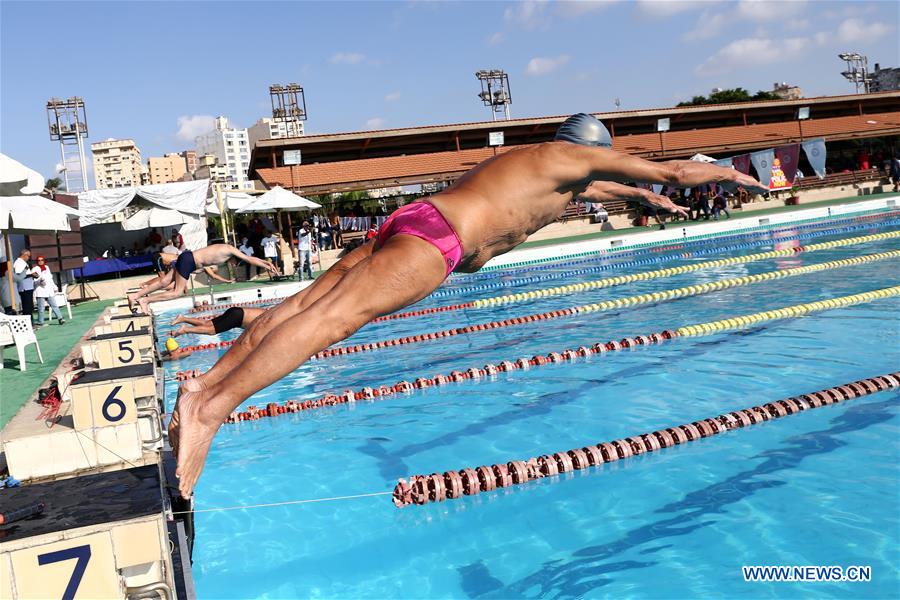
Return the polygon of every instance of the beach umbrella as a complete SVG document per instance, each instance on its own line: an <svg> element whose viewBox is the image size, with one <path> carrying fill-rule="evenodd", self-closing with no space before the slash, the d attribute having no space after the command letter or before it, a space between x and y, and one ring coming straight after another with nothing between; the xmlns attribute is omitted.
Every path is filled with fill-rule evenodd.
<svg viewBox="0 0 900 600"><path fill-rule="evenodd" d="M281 211L294 212L311 210L321 208L320 204L289 191L279 186L275 186L236 212L241 213L266 213L275 212L280 214ZM292 222L288 213L289 241L292 249L293 247ZM281 222L279 217L279 233L281 230Z"/></svg>
<svg viewBox="0 0 900 600"><path fill-rule="evenodd" d="M13 196L42 193L46 180L37 172L33 170L4 154L0 153L0 196Z"/></svg>
<svg viewBox="0 0 900 600"><path fill-rule="evenodd" d="M14 233L22 234L41 233L56 231L71 231L69 219L82 215L78 210L39 196L0 196L0 229L3 233L8 264L12 262L9 234ZM7 275L10 287L10 301L15 309L15 296L12 292L13 286L12 269L8 266Z"/></svg>

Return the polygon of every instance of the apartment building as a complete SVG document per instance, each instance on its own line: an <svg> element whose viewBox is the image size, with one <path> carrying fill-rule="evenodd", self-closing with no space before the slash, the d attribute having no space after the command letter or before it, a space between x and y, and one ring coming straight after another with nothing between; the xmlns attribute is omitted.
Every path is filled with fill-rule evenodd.
<svg viewBox="0 0 900 600"><path fill-rule="evenodd" d="M249 190L254 188L253 182L248 179L248 172L251 148L246 128L230 128L227 117L222 116L215 118L215 129L195 139L197 156L211 155L215 157L219 166L224 168L224 178L214 178L218 183L222 183L225 189L238 190Z"/></svg>
<svg viewBox="0 0 900 600"><path fill-rule="evenodd" d="M142 176L148 171L142 164L141 155L133 140L129 139L115 139L111 138L104 141L91 143L96 189L102 189L135 186L141 185L147 181Z"/></svg>
<svg viewBox="0 0 900 600"><path fill-rule="evenodd" d="M248 130L248 137L251 149L262 139L275 139L297 137L304 135L304 122L295 119L287 121L270 118L261 118L252 126Z"/></svg>

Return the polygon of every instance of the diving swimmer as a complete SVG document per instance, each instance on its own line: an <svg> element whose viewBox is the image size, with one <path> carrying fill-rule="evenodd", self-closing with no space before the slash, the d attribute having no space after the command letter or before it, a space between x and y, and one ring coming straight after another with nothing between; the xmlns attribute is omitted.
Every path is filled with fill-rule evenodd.
<svg viewBox="0 0 900 600"><path fill-rule="evenodd" d="M129 306L133 307L134 301L138 302L143 313L148 314L148 304L152 302L173 299L185 294L191 274L198 270L204 270L209 276L224 282L232 282L215 274L213 267L223 264L232 259L236 259L264 269L278 275L278 270L273 264L245 254L229 244L214 244L194 251L184 250L175 258L174 267L156 281L127 296ZM173 289L150 296L153 292L164 288L174 283Z"/></svg>
<svg viewBox="0 0 900 600"><path fill-rule="evenodd" d="M627 187L623 182L654 183L683 188L716 183L731 191L741 185L756 194L768 190L753 178L738 171L706 163L687 161L652 162L611 149L611 137L601 121L581 112L563 122L554 141L511 149L481 162L440 193L407 205L394 212L380 229L376 238L349 253L308 287L258 317L209 371L183 383L169 428L170 440L177 453L180 494L189 498L202 471L214 435L231 411L247 398L291 372L317 352L349 336L376 317L399 310L431 294L452 271L475 272L493 257L509 252L542 227L556 220L570 201L602 202L622 198L634 199L647 206L684 215L685 210L650 190Z"/></svg>
<svg viewBox="0 0 900 600"><path fill-rule="evenodd" d="M265 309L253 308L231 307L222 313L211 319L202 319L179 315L172 321L173 325L180 323L185 323L171 334L175 337L190 333L212 335L240 327L245 329L258 317L266 311Z"/></svg>

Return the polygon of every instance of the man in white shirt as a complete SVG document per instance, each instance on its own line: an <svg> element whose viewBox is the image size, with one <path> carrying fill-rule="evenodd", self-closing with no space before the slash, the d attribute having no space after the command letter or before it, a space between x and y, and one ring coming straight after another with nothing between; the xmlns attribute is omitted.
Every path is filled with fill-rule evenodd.
<svg viewBox="0 0 900 600"><path fill-rule="evenodd" d="M298 277L302 282L304 272L308 275L309 279L313 280L313 275L311 267L311 240L312 234L309 222L304 221L301 227L298 231L298 258L299 262Z"/></svg>
<svg viewBox="0 0 900 600"><path fill-rule="evenodd" d="M254 251L252 245L250 245L247 237L243 237L240 245L238 250L249 256L254 256ZM246 280L252 280L251 266L249 263L245 263L246 271Z"/></svg>
<svg viewBox="0 0 900 600"><path fill-rule="evenodd" d="M21 302L21 314L31 317L34 310L33 295L35 286L34 281L35 275L32 273L28 262L31 257L31 251L27 248L23 248L13 265L13 271L14 277Z"/></svg>
<svg viewBox="0 0 900 600"><path fill-rule="evenodd" d="M261 243L265 259L277 267L280 267L278 259L278 238L273 234L271 230L267 230L266 235L261 241Z"/></svg>

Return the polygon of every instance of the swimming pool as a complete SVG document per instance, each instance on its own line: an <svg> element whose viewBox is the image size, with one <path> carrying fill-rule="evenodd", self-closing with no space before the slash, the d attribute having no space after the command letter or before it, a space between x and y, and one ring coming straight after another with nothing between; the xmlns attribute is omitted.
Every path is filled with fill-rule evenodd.
<svg viewBox="0 0 900 600"><path fill-rule="evenodd" d="M630 459L475 496L397 510L389 493L399 477L513 460L641 433L900 369L900 299L891 298L748 328L527 370L390 397L222 426L197 489L197 509L384 493L388 494L283 506L198 513L193 572L200 597L578 597L582 596L747 597L790 595L889 597L896 594L900 561L898 392L885 392ZM576 315L312 361L247 402L256 405L372 387L610 340L897 285L898 259L888 259L640 306ZM370 324L341 346L373 342L772 271L898 249L897 238L719 267L582 292ZM539 270L499 270L497 278L455 277L440 291L539 274L562 274L559 279L426 299L416 309L772 250L771 240L749 247L716 253L713 243L697 246L703 255L614 268L635 256L597 258L594 263L558 263ZM871 565L870 583L745 583L741 565L818 565ZM807 236L804 245L899 229L886 219L852 232ZM167 373L210 366L220 351L206 351L167 366ZM593 265L613 265L603 272L566 273ZM165 388L170 409L177 389L172 381ZM158 317L162 332L175 313Z"/></svg>

